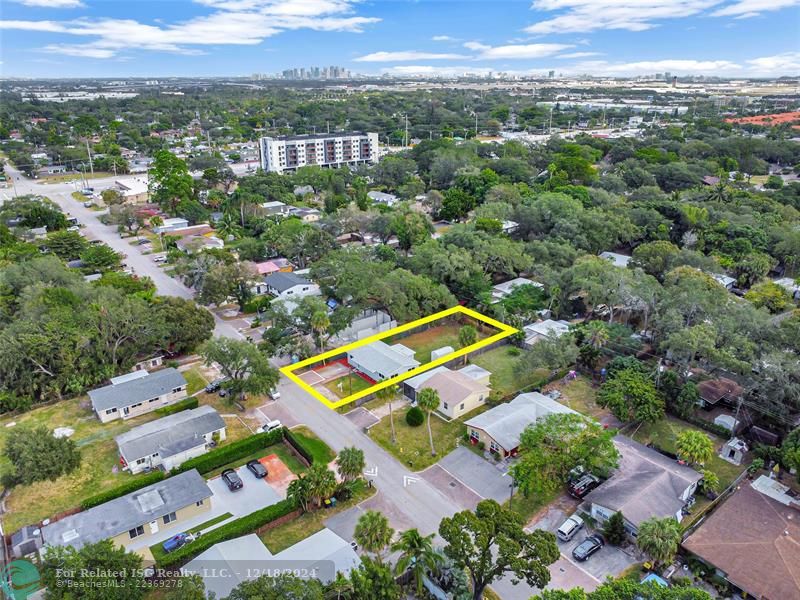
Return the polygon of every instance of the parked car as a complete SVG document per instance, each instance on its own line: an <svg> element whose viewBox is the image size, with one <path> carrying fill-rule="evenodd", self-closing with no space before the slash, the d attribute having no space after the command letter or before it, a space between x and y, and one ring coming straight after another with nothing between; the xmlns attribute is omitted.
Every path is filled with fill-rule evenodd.
<svg viewBox="0 0 800 600"><path fill-rule="evenodd" d="M600 550L604 546L604 541L600 535L595 534L584 538L586 539L573 549L572 554L577 561L585 561L593 554Z"/></svg>
<svg viewBox="0 0 800 600"><path fill-rule="evenodd" d="M570 494L577 499L582 499L591 491L600 485L600 479L589 473L587 473L580 477L580 478L569 484L568 489Z"/></svg>
<svg viewBox="0 0 800 600"><path fill-rule="evenodd" d="M584 527L584 522L578 515L570 515L561 525L556 532L557 537L561 540L565 542L569 541L576 535L578 531Z"/></svg>
<svg viewBox="0 0 800 600"><path fill-rule="evenodd" d="M220 389L218 393L219 397L224 398L228 396L229 392L227 389L223 388L221 389Z"/></svg>
<svg viewBox="0 0 800 600"><path fill-rule="evenodd" d="M222 472L221 476L223 480L226 484L230 491L235 491L241 489L243 486L243 482L242 480L234 469L227 469Z"/></svg>
<svg viewBox="0 0 800 600"><path fill-rule="evenodd" d="M253 474L257 479L263 478L267 476L268 472L262 463L257 460L252 460L247 463L247 467Z"/></svg>
<svg viewBox="0 0 800 600"><path fill-rule="evenodd" d="M271 390L270 390L268 394L271 399L274 400L278 400L281 396L280 392L276 389L275 388Z"/></svg>
<svg viewBox="0 0 800 600"><path fill-rule="evenodd" d="M195 539L194 535L183 532L172 537L163 542L162 547L165 553L169 553L178 549L187 543Z"/></svg>
<svg viewBox="0 0 800 600"><path fill-rule="evenodd" d="M261 431L267 433L283 426L280 420L270 420L260 428Z"/></svg>
<svg viewBox="0 0 800 600"><path fill-rule="evenodd" d="M209 383L205 388L205 392L209 393L213 393L219 390L221 386L228 378L218 378Z"/></svg>

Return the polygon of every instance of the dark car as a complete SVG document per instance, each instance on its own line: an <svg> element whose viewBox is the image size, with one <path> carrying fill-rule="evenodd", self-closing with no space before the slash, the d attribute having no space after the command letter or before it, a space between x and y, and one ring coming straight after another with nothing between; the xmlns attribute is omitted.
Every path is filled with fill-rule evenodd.
<svg viewBox="0 0 800 600"><path fill-rule="evenodd" d="M600 485L600 479L589 473L587 473L572 482L568 485L569 494L578 499L582 499L591 491Z"/></svg>
<svg viewBox="0 0 800 600"><path fill-rule="evenodd" d="M205 387L205 391L208 393L212 393L218 391L223 383L228 379L226 378L220 378L214 380Z"/></svg>
<svg viewBox="0 0 800 600"><path fill-rule="evenodd" d="M165 553L168 553L178 549L187 543L190 539L189 534L185 533L180 533L163 542L162 547Z"/></svg>
<svg viewBox="0 0 800 600"><path fill-rule="evenodd" d="M586 539L573 549L572 554L577 561L585 561L593 554L602 548L604 544L603 538L596 534L587 537Z"/></svg>
<svg viewBox="0 0 800 600"><path fill-rule="evenodd" d="M241 489L243 486L243 482L235 470L231 469L227 469L222 472L221 476L223 480L226 484L230 491L235 491Z"/></svg>
<svg viewBox="0 0 800 600"><path fill-rule="evenodd" d="M257 460L252 460L247 463L247 467L253 474L257 478L263 478L267 476L268 472L264 465Z"/></svg>

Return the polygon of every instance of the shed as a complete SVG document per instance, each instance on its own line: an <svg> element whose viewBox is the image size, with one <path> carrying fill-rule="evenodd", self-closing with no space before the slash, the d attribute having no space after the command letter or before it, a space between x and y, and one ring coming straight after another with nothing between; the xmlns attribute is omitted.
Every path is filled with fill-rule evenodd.
<svg viewBox="0 0 800 600"><path fill-rule="evenodd" d="M432 361L447 355L453 353L454 349L450 346L446 346L431 351L431 361Z"/></svg>
<svg viewBox="0 0 800 600"><path fill-rule="evenodd" d="M719 457L726 461L736 465L740 465L744 459L745 455L748 451L748 447L746 443L738 438L734 437L729 440L720 450Z"/></svg>

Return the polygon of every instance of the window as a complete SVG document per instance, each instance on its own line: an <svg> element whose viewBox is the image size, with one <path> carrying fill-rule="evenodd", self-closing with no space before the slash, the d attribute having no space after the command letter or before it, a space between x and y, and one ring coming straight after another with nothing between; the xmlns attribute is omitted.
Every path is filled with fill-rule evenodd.
<svg viewBox="0 0 800 600"><path fill-rule="evenodd" d="M130 408L133 409L139 407L143 404L141 403L142 402L131 405Z"/></svg>
<svg viewBox="0 0 800 600"><path fill-rule="evenodd" d="M129 535L131 539L133 539L144 534L144 527L145 526L141 525L137 527L130 530L129 531Z"/></svg>
<svg viewBox="0 0 800 600"><path fill-rule="evenodd" d="M465 403L461 403L459 409L462 410L465 408Z"/></svg>
<svg viewBox="0 0 800 600"><path fill-rule="evenodd" d="M446 410L448 409L448 405L445 401L445 403L443 403L443 409Z"/></svg>
<svg viewBox="0 0 800 600"><path fill-rule="evenodd" d="M199 507L204 505L204 500L200 500L196 502L196 506Z"/></svg>
<svg viewBox="0 0 800 600"><path fill-rule="evenodd" d="M135 461L135 462L138 466L138 464L142 464L146 462L146 458L140 458Z"/></svg>
<svg viewBox="0 0 800 600"><path fill-rule="evenodd" d="M163 521L165 525L176 520L176 514L177 513L173 512L168 514L163 517Z"/></svg>
<svg viewBox="0 0 800 600"><path fill-rule="evenodd" d="M470 429L470 437L471 439L476 441L476 443L479 439L479 432L476 430L472 429L471 431Z"/></svg>
<svg viewBox="0 0 800 600"><path fill-rule="evenodd" d="M183 387L182 386L173 389L172 392L175 393L182 391Z"/></svg>
<svg viewBox="0 0 800 600"><path fill-rule="evenodd" d="M501 449L499 445L498 445L493 439L490 444L490 451L496 453L500 453Z"/></svg>
<svg viewBox="0 0 800 600"><path fill-rule="evenodd" d="M116 412L117 412L117 408L111 408L113 409L108 409L104 412L107 414L112 414Z"/></svg>
<svg viewBox="0 0 800 600"><path fill-rule="evenodd" d="M156 402L158 399L158 397L154 398L152 398L148 400L149 403Z"/></svg>

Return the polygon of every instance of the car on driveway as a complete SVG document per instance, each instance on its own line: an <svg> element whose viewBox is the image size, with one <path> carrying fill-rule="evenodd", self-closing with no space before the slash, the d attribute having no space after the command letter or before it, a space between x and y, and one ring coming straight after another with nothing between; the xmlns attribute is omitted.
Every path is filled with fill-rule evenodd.
<svg viewBox="0 0 800 600"><path fill-rule="evenodd" d="M221 476L230 491L235 491L241 489L243 486L243 482L242 480L234 469L227 469L222 472Z"/></svg>
<svg viewBox="0 0 800 600"><path fill-rule="evenodd" d="M257 460L252 460L247 463L247 467L253 474L257 479L263 478L267 476L268 472L266 468L262 463Z"/></svg>
<svg viewBox="0 0 800 600"><path fill-rule="evenodd" d="M584 527L584 522L578 515L570 515L561 525L556 532L556 536L562 541L566 542L571 540L576 535L578 531Z"/></svg>
<svg viewBox="0 0 800 600"><path fill-rule="evenodd" d="M575 499L582 499L591 491L601 484L600 479L589 473L582 476L568 485L568 491Z"/></svg>
<svg viewBox="0 0 800 600"><path fill-rule="evenodd" d="M208 384L205 388L205 392L209 393L213 393L218 391L222 384L228 379L223 377L224 378L219 378L214 380Z"/></svg>
<svg viewBox="0 0 800 600"><path fill-rule="evenodd" d="M586 539L573 549L572 556L578 561L582 562L588 559L592 555L598 551L604 546L604 542L601 536L596 534L584 538Z"/></svg>
<svg viewBox="0 0 800 600"><path fill-rule="evenodd" d="M263 432L267 433L279 428L283 426L282 425L280 420L270 420L259 429Z"/></svg>

